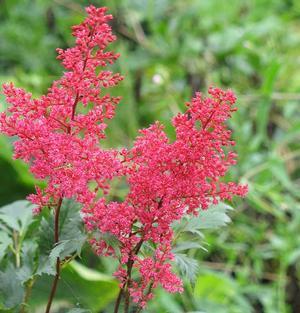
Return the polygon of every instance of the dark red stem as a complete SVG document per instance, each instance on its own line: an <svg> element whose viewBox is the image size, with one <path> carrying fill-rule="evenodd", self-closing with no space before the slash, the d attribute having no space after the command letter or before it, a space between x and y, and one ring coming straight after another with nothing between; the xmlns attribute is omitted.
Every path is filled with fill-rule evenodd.
<svg viewBox="0 0 300 313"><path fill-rule="evenodd" d="M123 294L123 288L120 288L119 292L115 305L114 309L114 313L118 313L119 308Z"/></svg>
<svg viewBox="0 0 300 313"><path fill-rule="evenodd" d="M53 281L51 291L49 296L47 305L45 313L49 313L55 293L56 293L57 286L60 274L60 260L58 257L56 260L56 272L55 277ZM57 206L55 210L54 233L54 245L56 245L59 241L59 218L60 210L62 203L63 198L60 198L58 202Z"/></svg>

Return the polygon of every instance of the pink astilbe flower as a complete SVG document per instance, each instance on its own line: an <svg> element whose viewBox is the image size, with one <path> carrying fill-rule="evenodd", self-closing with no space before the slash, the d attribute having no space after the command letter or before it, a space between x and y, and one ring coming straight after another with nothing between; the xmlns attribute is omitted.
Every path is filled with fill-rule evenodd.
<svg viewBox="0 0 300 313"><path fill-rule="evenodd" d="M235 95L230 91L223 91L217 88L209 88L210 96L206 98L199 93L187 106L187 111L174 117L173 123L176 133L176 140L171 142L164 131L164 127L158 122L141 131L131 149L119 151L102 149L99 143L105 138L106 119L113 119L115 108L121 98L102 93L105 88L113 87L123 78L119 75L102 69L108 64L112 64L119 56L105 49L115 38L108 23L113 17L105 14L106 9L90 6L86 9L88 16L85 21L72 29L77 42L75 47L64 50L58 49L58 56L66 70L62 77L53 83L47 94L34 100L30 94L10 84L2 86L9 105L8 112L0 114L0 131L9 136L16 136L14 156L30 164L30 169L36 178L47 182L44 191L36 186L36 193L27 198L37 205L33 213L37 214L45 207L55 208L55 244L59 242L58 230L59 210L63 198L72 198L82 204L83 217L87 230L95 235L91 243L99 255L115 257L119 262L119 267L115 273L120 282L120 295L116 303L117 312L119 300L124 296L127 312L130 298L142 309L153 296L153 289L160 285L169 292L183 292L182 281L172 272L171 263L174 257L171 250L173 239L172 224L187 215L197 215L199 211L223 200L231 200L233 196L244 196L248 187L221 180L235 163L237 156L231 149L234 144L226 122L234 111ZM110 182L114 177L125 177L130 190L123 202L107 201L106 196ZM119 243L118 248L105 240L104 235L113 236ZM56 280L53 285L54 295L59 273L60 259L57 258ZM79 107L85 107L86 114L80 113ZM145 254L140 253L145 246L149 251ZM50 313L52 297L46 309Z"/></svg>
<svg viewBox="0 0 300 313"><path fill-rule="evenodd" d="M45 206L52 206L62 197L69 198L73 197L82 202L91 201L96 193L88 187L90 182L96 182L96 190L101 189L105 191L108 187L107 181L113 177L121 168L115 151L100 149L99 140L105 138L104 131L106 127L105 119L111 119L114 115L115 106L121 98L103 94L103 89L116 85L123 78L118 74L102 70L107 64L111 64L118 58L118 54L106 50L107 46L116 39L107 23L112 19L112 15L105 15L106 8L96 8L92 5L86 9L88 16L82 24L73 27L73 35L76 39L76 46L65 50L57 49L61 61L66 70L61 78L53 83L47 94L37 99L32 99L31 94L10 84L3 86L3 91L10 106L7 113L2 113L0 119L1 132L18 138L14 145L15 149L14 157L21 159L30 164L31 171L36 178L47 181L47 186L43 192L37 188L37 194L27 198L37 205L36 214ZM80 114L75 111L80 106L91 106L87 114Z"/></svg>
<svg viewBox="0 0 300 313"><path fill-rule="evenodd" d="M199 92L191 103L187 103L187 111L176 116L172 121L176 131L176 140L171 143L164 131L164 127L158 122L141 131L132 149L122 152L124 171L129 187L129 192L124 202L120 203L113 202L107 203L102 199L86 210L85 220L90 230L94 228L103 233L110 233L119 240L121 252L120 267L115 275L120 279L122 292L126 295L130 295L139 306L144 307L146 303L153 295L152 290L160 284L165 289L170 292L182 292L182 282L171 270L173 232L171 226L173 222L179 220L186 214L197 215L200 209L206 209L212 204L216 204L221 200L231 200L234 195L244 196L247 191L247 187L230 182L225 183L221 181L230 167L236 163L236 155L230 148L235 144L231 137L231 132L226 125L227 120L235 110L234 105L236 99L232 91L223 91L217 88L209 88L210 97L205 98ZM92 240L96 250L100 254L105 254L109 247L101 240ZM139 253L141 247L146 244L152 246L154 251L150 257L142 257ZM138 270L140 279L132 280L132 270ZM113 247L109 248L111 254Z"/></svg>

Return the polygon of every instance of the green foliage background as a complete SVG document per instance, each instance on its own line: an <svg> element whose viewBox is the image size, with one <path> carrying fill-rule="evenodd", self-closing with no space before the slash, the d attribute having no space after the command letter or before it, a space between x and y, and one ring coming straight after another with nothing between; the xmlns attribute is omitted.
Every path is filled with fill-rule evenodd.
<svg viewBox="0 0 300 313"><path fill-rule="evenodd" d="M231 173L232 178L250 184L247 199L233 203L235 210L229 213L233 222L222 229L205 231L206 251L191 249L186 253L199 261L199 270L196 280L191 283L186 279L184 294L172 296L158 290L156 300L152 301L147 312L162 312L179 313L186 312L229 313L250 312L283 313L300 312L300 205L299 201L300 167L300 2L296 0L183 0L112 0L108 1L34 0L1 0L0 5L0 82L14 81L17 86L24 87L37 96L46 91L52 80L58 78L62 70L55 58L55 48L71 46L73 42L70 32L70 26L80 22L84 16L83 8L90 2L98 6L108 6L114 17L113 28L119 39L113 48L122 54L115 67L127 78L112 93L123 96L115 119L109 124L107 146L130 146L139 128L145 127L156 120L164 122L171 137L170 118L181 110L196 90L205 92L210 84L232 89L238 94L238 110L230 124L234 132L240 162ZM99 272L112 273L111 261L99 260L86 247L83 252L87 265L98 273L70 268L66 269L60 294L67 292L73 304L82 305L77 288L86 289L93 312L112 312L110 301L116 294L107 295L107 289L114 291L114 282L97 276ZM11 142L6 138L0 137L0 204L4 205L14 200L23 199L33 188L34 181L21 162L11 160ZM46 281L42 281L39 289L47 291L49 287ZM90 277L98 277L93 283L92 288L89 282ZM1 110L5 110L5 101L1 97ZM116 197L122 197L122 190L117 192ZM102 293L105 299L101 302Z"/></svg>

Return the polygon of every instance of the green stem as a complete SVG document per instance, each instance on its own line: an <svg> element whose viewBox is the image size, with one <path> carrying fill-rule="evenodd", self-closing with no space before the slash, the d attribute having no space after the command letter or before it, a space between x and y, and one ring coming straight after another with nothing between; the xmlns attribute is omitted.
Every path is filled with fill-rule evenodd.
<svg viewBox="0 0 300 313"><path fill-rule="evenodd" d="M14 248L13 250L15 255L16 266L18 269L21 265L20 254L20 249L21 249L19 241L19 236L18 232L14 230L13 232L13 236Z"/></svg>
<svg viewBox="0 0 300 313"><path fill-rule="evenodd" d="M31 293L33 285L35 280L33 279L31 279L27 282L26 287L25 294L23 300L22 305L21 303L20 313L27 313L28 311L28 303Z"/></svg>

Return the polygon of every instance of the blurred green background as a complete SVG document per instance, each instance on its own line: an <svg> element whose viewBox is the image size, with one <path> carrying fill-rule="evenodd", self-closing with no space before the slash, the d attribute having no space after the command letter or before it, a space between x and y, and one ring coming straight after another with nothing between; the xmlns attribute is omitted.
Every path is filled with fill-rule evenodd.
<svg viewBox="0 0 300 313"><path fill-rule="evenodd" d="M282 313L300 312L300 141L300 0L128 0L92 1L58 0L0 0L0 82L13 81L19 87L23 87L38 96L45 92L53 80L60 76L62 69L56 59L55 47L66 48L74 43L70 33L70 26L81 22L84 17L84 6L90 3L100 6L108 6L115 18L112 25L118 39L113 48L122 54L114 68L125 76L125 80L111 92L123 97L114 120L109 123L107 146L130 146L139 128L145 127L156 120L164 122L171 137L173 134L169 118L184 108L184 103L189 100L196 90L205 92L210 85L233 89L238 97L238 110L230 123L236 142L236 149L239 155L239 163L231 172L231 178L249 184L249 193L246 199L232 203L235 209L230 214L233 223L216 231L205 232L206 251L189 251L199 262L199 271L196 280L191 283L185 278L185 292L181 295L170 295L158 289L156 299L150 303L147 312L161 312L180 313L184 312L229 313L251 312ZM100 272L112 273L111 261L96 258L87 247L84 252L87 265L98 273L84 273L76 268L76 273L69 269L64 274L60 294L67 293L70 300L79 306L81 301L78 295L84 289L93 312L112 312L111 302L115 296L115 284L106 277L101 276ZM23 198L33 190L34 181L23 163L11 159L11 141L0 136L0 201L1 205ZM38 288L47 292L49 287L44 280ZM88 281L89 274L103 278ZM5 101L1 94L1 110L5 109Z"/></svg>

